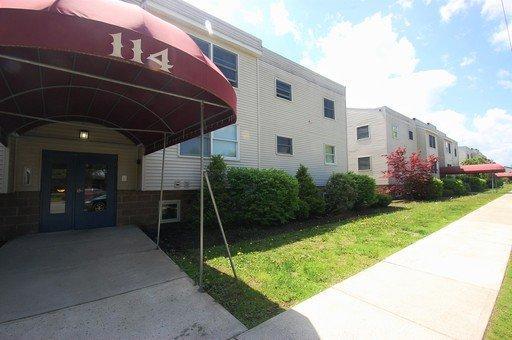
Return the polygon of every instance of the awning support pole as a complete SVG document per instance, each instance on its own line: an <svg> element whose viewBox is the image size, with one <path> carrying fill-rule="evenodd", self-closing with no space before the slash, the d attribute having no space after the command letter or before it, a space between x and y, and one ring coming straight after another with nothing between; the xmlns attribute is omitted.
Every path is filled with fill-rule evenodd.
<svg viewBox="0 0 512 340"><path fill-rule="evenodd" d="M164 131L163 136L163 145L162 160L161 173L160 194L159 205L158 214L159 214L158 218L157 237L157 241L156 248L159 249L160 235L161 224L162 218L162 210L163 204L162 206L163 198L163 183L164 179L165 161L166 143L167 135Z"/></svg>
<svg viewBox="0 0 512 340"><path fill-rule="evenodd" d="M204 104L201 100L200 107L200 150L201 148L200 155L200 222L199 263L199 290L204 290L203 284L204 248L204 239L203 241L204 233L204 175L203 177L204 171Z"/></svg>
<svg viewBox="0 0 512 340"><path fill-rule="evenodd" d="M230 265L232 269L235 279L237 279L237 276L229 247L224 230L221 220L220 216L214 196L214 195L209 179L208 174L205 170L204 175L212 201L214 209L220 229L225 245L229 259Z"/></svg>

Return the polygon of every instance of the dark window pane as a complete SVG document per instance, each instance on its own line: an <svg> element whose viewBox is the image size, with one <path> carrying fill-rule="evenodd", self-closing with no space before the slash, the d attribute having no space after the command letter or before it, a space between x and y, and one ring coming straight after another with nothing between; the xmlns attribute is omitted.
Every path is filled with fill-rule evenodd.
<svg viewBox="0 0 512 340"><path fill-rule="evenodd" d="M361 157L363 158L358 158L358 170L370 170L371 168L371 166L370 157Z"/></svg>
<svg viewBox="0 0 512 340"><path fill-rule="evenodd" d="M201 145L200 141L200 137L197 137L190 140L185 141L180 144L180 155L189 156L200 156ZM210 134L204 134L204 156L210 156L211 147L210 146Z"/></svg>
<svg viewBox="0 0 512 340"><path fill-rule="evenodd" d="M432 148L436 148L436 141L434 136L430 135L429 136L429 146Z"/></svg>
<svg viewBox="0 0 512 340"><path fill-rule="evenodd" d="M279 80L276 80L276 96L277 96L284 99L291 100L292 100L292 94L291 85L286 83Z"/></svg>
<svg viewBox="0 0 512 340"><path fill-rule="evenodd" d="M107 179L106 181L107 167L103 164L86 164L85 167L84 201L84 211L95 212L100 212L107 209Z"/></svg>
<svg viewBox="0 0 512 340"><path fill-rule="evenodd" d="M409 138L410 140L414 140L414 135L413 131L409 131Z"/></svg>
<svg viewBox="0 0 512 340"><path fill-rule="evenodd" d="M51 183L50 206L50 214L60 214L65 213L66 207L66 193L68 189L67 186L67 168L66 164L52 164L51 177Z"/></svg>
<svg viewBox="0 0 512 340"><path fill-rule="evenodd" d="M237 56L236 54L221 48L213 44L213 61L234 87L238 85L238 73Z"/></svg>
<svg viewBox="0 0 512 340"><path fill-rule="evenodd" d="M278 136L277 139L277 153L284 154L293 154L293 150L292 139L290 138L282 137Z"/></svg>
<svg viewBox="0 0 512 340"><path fill-rule="evenodd" d="M205 56L206 56L211 59L210 48L210 43L208 42L193 36L191 36L191 37L201 50Z"/></svg>
<svg viewBox="0 0 512 340"><path fill-rule="evenodd" d="M357 127L357 139L362 139L369 138L369 126L367 125L365 126Z"/></svg>
<svg viewBox="0 0 512 340"><path fill-rule="evenodd" d="M324 98L324 117L334 119L335 117L334 101L327 99Z"/></svg>

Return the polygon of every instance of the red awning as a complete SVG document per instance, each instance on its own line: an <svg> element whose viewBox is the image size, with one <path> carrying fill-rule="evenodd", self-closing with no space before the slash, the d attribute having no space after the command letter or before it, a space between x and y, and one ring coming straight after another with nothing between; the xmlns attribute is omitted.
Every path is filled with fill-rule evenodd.
<svg viewBox="0 0 512 340"><path fill-rule="evenodd" d="M440 174L443 175L468 174L492 173L498 173L505 172L505 168L501 165L496 163L491 163L487 164L467 165L452 167L444 167L440 168Z"/></svg>
<svg viewBox="0 0 512 340"><path fill-rule="evenodd" d="M512 172L505 172L501 173L497 173L496 176L500 178L512 178Z"/></svg>
<svg viewBox="0 0 512 340"><path fill-rule="evenodd" d="M171 145L198 136L200 129L200 102L205 101L205 132L211 131L236 122L236 95L232 86L211 60L206 57L188 35L174 26L150 14L137 6L116 0L1 0L0 6L0 132L3 136L15 132L22 133L46 122L29 118L32 117L62 121L87 121L118 128L133 129L124 133L136 143L145 145L147 154L162 147L162 134L147 131L164 131L169 133L167 144Z"/></svg>

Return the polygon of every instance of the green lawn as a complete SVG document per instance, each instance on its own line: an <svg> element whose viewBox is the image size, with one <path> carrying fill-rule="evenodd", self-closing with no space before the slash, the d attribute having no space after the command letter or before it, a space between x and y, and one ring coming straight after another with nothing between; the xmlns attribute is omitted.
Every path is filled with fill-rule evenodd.
<svg viewBox="0 0 512 340"><path fill-rule="evenodd" d="M252 234L232 242L231 249L239 278L239 282L233 278L223 246L218 245L206 248L205 289L213 297L248 327L252 327L309 297L381 260L386 257L492 200L511 190L510 186L499 190L437 202L395 202L389 208L331 223L316 225L289 227L280 232L277 228L265 229L252 228ZM192 278L197 278L197 249L168 253ZM228 239L233 240L233 232L228 232ZM510 305L510 299L502 302ZM209 232L218 233L217 229Z"/></svg>
<svg viewBox="0 0 512 340"><path fill-rule="evenodd" d="M509 262L507 271L497 300L485 337L485 339L512 339L512 257Z"/></svg>

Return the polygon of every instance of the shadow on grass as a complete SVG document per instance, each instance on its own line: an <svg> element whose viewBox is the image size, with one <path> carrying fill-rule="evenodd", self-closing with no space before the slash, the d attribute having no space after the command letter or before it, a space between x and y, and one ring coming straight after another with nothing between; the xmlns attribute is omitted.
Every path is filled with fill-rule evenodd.
<svg viewBox="0 0 512 340"><path fill-rule="evenodd" d="M305 238L313 237L325 233L329 232L343 225L362 218L366 218L378 215L385 215L409 209L401 206L391 206L383 208L379 208L357 212L346 212L342 214L334 215L281 225L266 227L251 226L239 227L229 227L225 228L226 234L229 244L234 245L233 253L236 253L236 244L246 241L251 241L256 244L259 240L273 236L276 236L275 240L280 242L275 242L265 245L266 250L286 244L295 242ZM177 255L186 253L199 247L199 227L184 223L164 225L161 231L161 247L164 251L173 253ZM205 226L204 239L205 249L223 245L223 240L221 234L217 225L213 226ZM152 229L144 230L154 241L156 238L156 231Z"/></svg>

